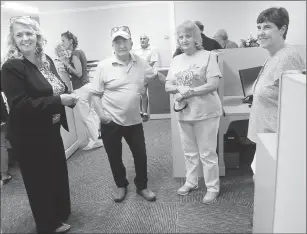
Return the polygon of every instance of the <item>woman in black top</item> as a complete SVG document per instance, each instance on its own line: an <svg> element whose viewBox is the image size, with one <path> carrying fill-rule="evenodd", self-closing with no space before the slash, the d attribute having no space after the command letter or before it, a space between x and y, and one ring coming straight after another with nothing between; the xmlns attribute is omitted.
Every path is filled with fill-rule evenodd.
<svg viewBox="0 0 307 234"><path fill-rule="evenodd" d="M2 87L7 98L10 112L9 130L8 134L22 174L38 233L62 233L70 230L70 225L62 223L68 219L71 209L68 175L65 152L60 132L61 124L68 132L68 128L64 106L73 107L79 98L74 94L68 94L67 88L58 75L53 62L43 51L43 46L46 41L42 35L38 23L30 17L11 17L10 30L8 41L8 51L2 69Z"/></svg>
<svg viewBox="0 0 307 234"><path fill-rule="evenodd" d="M62 42L65 48L71 51L70 61L62 60L63 65L64 64L71 76L71 79L74 92L80 97L76 108L79 112L82 121L87 129L89 140L89 144L82 149L85 150L89 150L103 146L102 140L97 139L99 136L98 131L99 125L99 121L97 116L92 106L90 91L88 86L89 80L87 70L87 60L85 55L82 50L77 50L78 42L77 37L72 34L72 33L68 31L61 34Z"/></svg>

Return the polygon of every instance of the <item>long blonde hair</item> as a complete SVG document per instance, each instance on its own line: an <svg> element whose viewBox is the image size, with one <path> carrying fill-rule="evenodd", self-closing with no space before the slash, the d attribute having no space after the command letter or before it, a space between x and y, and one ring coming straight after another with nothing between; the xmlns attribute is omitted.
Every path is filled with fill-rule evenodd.
<svg viewBox="0 0 307 234"><path fill-rule="evenodd" d="M67 49L66 48L63 44L64 43L58 43L55 48L55 53L57 57L61 57L60 53L61 51L65 51L66 55L65 57L68 58L70 57L70 53L72 53Z"/></svg>
<svg viewBox="0 0 307 234"><path fill-rule="evenodd" d="M196 49L199 50L203 49L202 42L201 32L199 28L194 22L190 20L187 20L185 21L179 25L178 26L176 29L177 43L177 47L180 48L179 39L179 33L183 31L184 32L191 32L192 34L193 39L194 37Z"/></svg>
<svg viewBox="0 0 307 234"><path fill-rule="evenodd" d="M27 26L31 29L33 30L37 37L36 47L35 52L35 54L43 66L49 68L50 66L45 54L43 48L47 41L44 36L43 36L39 25L37 21L29 17L19 17L15 19L14 19L10 24L9 32L7 40L7 44L8 46L7 50L3 63L9 59L24 59L24 56L17 46L15 42L14 35L13 26L16 24L21 24Z"/></svg>

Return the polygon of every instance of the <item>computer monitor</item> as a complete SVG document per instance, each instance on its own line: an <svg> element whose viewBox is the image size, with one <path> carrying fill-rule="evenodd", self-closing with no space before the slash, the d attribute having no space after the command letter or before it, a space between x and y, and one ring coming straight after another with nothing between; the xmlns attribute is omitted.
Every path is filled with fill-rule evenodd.
<svg viewBox="0 0 307 234"><path fill-rule="evenodd" d="M256 66L258 67L253 67L251 68L239 70L239 73L242 87L244 96L246 98L252 95L253 93L252 87L254 83L257 78L262 66Z"/></svg>

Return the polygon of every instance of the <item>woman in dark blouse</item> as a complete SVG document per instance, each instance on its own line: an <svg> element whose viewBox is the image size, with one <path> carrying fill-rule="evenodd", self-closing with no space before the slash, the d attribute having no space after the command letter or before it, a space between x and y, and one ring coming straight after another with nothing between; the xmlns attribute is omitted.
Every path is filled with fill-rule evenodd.
<svg viewBox="0 0 307 234"><path fill-rule="evenodd" d="M71 211L68 173L64 147L60 132L61 125L68 131L64 105L73 107L79 98L74 94L69 94L66 86L61 80L58 75L53 62L50 57L44 54L43 47L46 41L42 35L38 23L29 16L11 18L8 42L8 51L2 69L2 88L7 98L10 111L10 119L8 129L9 138L16 154L36 225L38 233L62 233L70 230L70 225L64 223L68 218Z"/></svg>

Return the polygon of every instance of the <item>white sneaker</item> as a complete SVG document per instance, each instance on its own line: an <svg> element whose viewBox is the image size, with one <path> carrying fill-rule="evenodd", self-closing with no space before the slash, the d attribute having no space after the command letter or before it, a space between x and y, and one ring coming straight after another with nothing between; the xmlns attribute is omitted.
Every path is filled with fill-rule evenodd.
<svg viewBox="0 0 307 234"><path fill-rule="evenodd" d="M84 147L83 150L90 150L101 147L103 146L103 142L100 140L95 141L91 140L90 141L87 146Z"/></svg>
<svg viewBox="0 0 307 234"><path fill-rule="evenodd" d="M63 223L53 232L58 233L65 233L69 231L71 227L69 224Z"/></svg>
<svg viewBox="0 0 307 234"><path fill-rule="evenodd" d="M177 190L177 194L183 196L187 195L190 191L198 189L198 185L197 185L194 187L192 187L185 183L184 185Z"/></svg>
<svg viewBox="0 0 307 234"><path fill-rule="evenodd" d="M219 193L220 192L213 192L207 191L207 192L202 201L204 204L211 204L215 202L217 197L218 197Z"/></svg>

